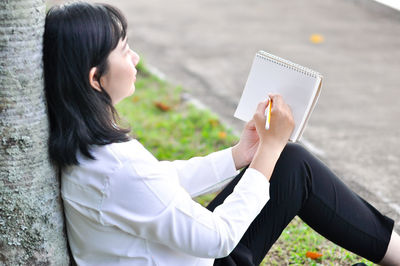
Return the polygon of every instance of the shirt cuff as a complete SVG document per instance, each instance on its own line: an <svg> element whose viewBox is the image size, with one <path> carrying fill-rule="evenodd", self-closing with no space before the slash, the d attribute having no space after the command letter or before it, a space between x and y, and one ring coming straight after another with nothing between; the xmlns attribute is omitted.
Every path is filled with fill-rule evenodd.
<svg viewBox="0 0 400 266"><path fill-rule="evenodd" d="M256 183L250 184L257 186L258 190L259 190L259 194L265 196L264 199L264 200L268 201L269 199L269 188L270 184L269 181L266 176L259 171L253 168L250 168L250 167L246 170L246 174L251 176L252 180Z"/></svg>
<svg viewBox="0 0 400 266"><path fill-rule="evenodd" d="M222 181L233 176L236 176L239 172L240 171L236 170L235 164L233 158L232 151L232 147L226 149L212 153L208 155L211 161L211 164L216 175L218 180Z"/></svg>
<svg viewBox="0 0 400 266"><path fill-rule="evenodd" d="M248 168L238 183L235 187L233 193L227 197L226 202L231 202L238 206L230 209L238 212L242 205L247 206L242 211L244 216L245 214L251 221L255 218L270 198L269 191L270 184L268 180L262 173L257 170L253 168Z"/></svg>

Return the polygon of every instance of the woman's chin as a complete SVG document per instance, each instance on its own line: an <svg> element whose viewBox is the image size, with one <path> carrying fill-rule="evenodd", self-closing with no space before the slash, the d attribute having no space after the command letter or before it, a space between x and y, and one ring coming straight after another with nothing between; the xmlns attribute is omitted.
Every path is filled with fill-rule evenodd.
<svg viewBox="0 0 400 266"><path fill-rule="evenodd" d="M133 95L135 91L135 85L133 84L130 91L129 96Z"/></svg>

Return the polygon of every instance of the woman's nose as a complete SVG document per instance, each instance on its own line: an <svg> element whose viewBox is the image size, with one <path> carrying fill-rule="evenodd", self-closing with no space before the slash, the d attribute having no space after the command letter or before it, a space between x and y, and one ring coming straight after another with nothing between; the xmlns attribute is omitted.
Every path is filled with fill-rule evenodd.
<svg viewBox="0 0 400 266"><path fill-rule="evenodd" d="M135 52L131 50L132 52L132 60L135 67L139 62L140 60L140 56Z"/></svg>

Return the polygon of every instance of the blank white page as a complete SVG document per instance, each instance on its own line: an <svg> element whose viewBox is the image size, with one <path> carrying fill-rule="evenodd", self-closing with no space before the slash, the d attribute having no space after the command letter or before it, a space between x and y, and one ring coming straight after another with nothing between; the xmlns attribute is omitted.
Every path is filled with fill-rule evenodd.
<svg viewBox="0 0 400 266"><path fill-rule="evenodd" d="M266 99L269 93L277 93L282 95L285 102L291 107L295 122L295 128L289 140L296 141L301 137L302 128L308 120L309 114L312 110L319 95L319 90L322 77L319 73L262 51L259 51L255 57L243 92L236 110L234 116L246 122L252 119L258 103Z"/></svg>

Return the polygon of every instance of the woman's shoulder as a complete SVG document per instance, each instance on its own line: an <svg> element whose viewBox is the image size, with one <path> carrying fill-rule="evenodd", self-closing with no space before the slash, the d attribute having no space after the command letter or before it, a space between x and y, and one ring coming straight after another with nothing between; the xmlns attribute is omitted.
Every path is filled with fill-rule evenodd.
<svg viewBox="0 0 400 266"><path fill-rule="evenodd" d="M72 172L84 170L84 172L96 172L102 175L111 175L125 166L130 165L136 166L143 165L153 165L159 161L136 139L132 139L132 140L125 142L106 144L108 145L93 145L90 150L94 160L87 157L79 153L77 156L79 164L74 166L68 167L63 170L64 174L72 173Z"/></svg>
<svg viewBox="0 0 400 266"><path fill-rule="evenodd" d="M93 154L97 160L104 161L112 161L118 164L122 165L129 162L141 161L143 160L158 161L137 139L132 139L132 140L125 142L114 143L102 146L98 146L93 149Z"/></svg>

